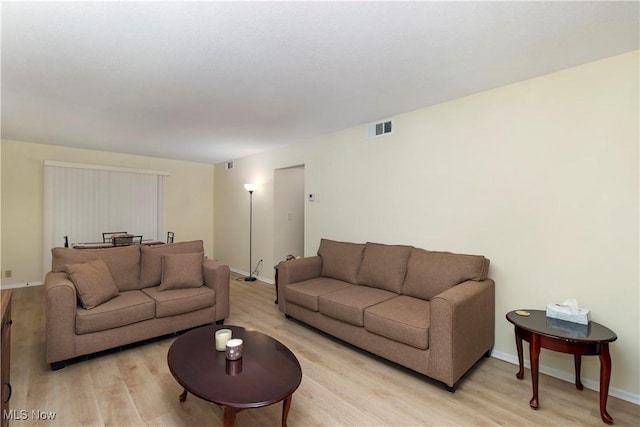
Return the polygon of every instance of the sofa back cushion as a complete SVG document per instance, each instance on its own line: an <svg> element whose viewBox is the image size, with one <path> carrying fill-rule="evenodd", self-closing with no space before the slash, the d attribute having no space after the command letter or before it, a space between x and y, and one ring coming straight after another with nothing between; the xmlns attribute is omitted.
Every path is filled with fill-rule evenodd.
<svg viewBox="0 0 640 427"><path fill-rule="evenodd" d="M407 270L407 264L412 250L412 246L390 245L366 242L365 248L362 262L358 273L357 280L357 284L383 289L400 294Z"/></svg>
<svg viewBox="0 0 640 427"><path fill-rule="evenodd" d="M406 277L402 289L402 294L428 300L447 289L467 280L483 280L487 278L489 259L482 256L457 254L446 252L437 252L414 248L409 259Z"/></svg>
<svg viewBox="0 0 640 427"><path fill-rule="evenodd" d="M357 275L360 265L365 245L356 243L341 242L325 239L321 239L318 255L322 257L322 269L321 274L322 276L336 279L355 284L357 283Z"/></svg>
<svg viewBox="0 0 640 427"><path fill-rule="evenodd" d="M52 248L52 272L65 272L68 265L82 263L98 259L102 259L106 265L119 291L125 291L139 289L140 269L140 245L126 246L102 249L90 249Z"/></svg>
<svg viewBox="0 0 640 427"><path fill-rule="evenodd" d="M140 276L140 288L145 288L160 285L162 276L162 256L169 254L204 253L203 240L198 240L194 241L180 242L175 243L149 246L141 246Z"/></svg>

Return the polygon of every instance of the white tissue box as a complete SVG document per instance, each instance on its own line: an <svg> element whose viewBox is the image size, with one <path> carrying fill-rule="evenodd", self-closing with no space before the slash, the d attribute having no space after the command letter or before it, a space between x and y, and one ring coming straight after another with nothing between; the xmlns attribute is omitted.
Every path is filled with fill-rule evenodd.
<svg viewBox="0 0 640 427"><path fill-rule="evenodd" d="M591 319L590 316L590 310L588 309L571 307L566 305L556 304L548 304L546 310L546 316L552 318L568 321L584 325L588 325Z"/></svg>

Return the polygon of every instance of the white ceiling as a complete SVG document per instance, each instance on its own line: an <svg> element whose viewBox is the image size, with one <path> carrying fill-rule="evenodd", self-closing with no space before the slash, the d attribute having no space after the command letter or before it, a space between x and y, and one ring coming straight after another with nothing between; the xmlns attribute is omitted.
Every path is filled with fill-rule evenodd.
<svg viewBox="0 0 640 427"><path fill-rule="evenodd" d="M584 2L99 2L2 2L2 60L1 64L2 138L212 163L229 160L328 133L639 48L639 2Z"/></svg>

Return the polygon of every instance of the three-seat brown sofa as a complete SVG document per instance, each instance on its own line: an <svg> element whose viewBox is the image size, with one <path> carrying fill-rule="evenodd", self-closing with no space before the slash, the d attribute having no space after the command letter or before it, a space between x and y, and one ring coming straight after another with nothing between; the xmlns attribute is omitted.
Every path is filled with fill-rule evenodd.
<svg viewBox="0 0 640 427"><path fill-rule="evenodd" d="M203 241L199 240L153 246L135 245L94 250L66 248L52 248L52 271L45 276L46 312L46 359L53 369L63 368L69 359L215 322L222 323L230 312L229 289L229 266L204 257Z"/></svg>
<svg viewBox="0 0 640 427"><path fill-rule="evenodd" d="M284 261L278 265L278 307L288 317L294 318L356 346L444 383L449 391L455 391L459 380L483 355L489 355L494 343L495 316L494 281L488 277L489 259L479 256L430 251L409 246L340 242L322 239L317 256Z"/></svg>

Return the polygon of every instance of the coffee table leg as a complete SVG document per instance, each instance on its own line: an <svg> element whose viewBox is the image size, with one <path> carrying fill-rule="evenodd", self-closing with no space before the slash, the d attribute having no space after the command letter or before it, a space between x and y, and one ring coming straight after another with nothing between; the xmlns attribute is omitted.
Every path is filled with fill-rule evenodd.
<svg viewBox="0 0 640 427"><path fill-rule="evenodd" d="M184 402L186 399L188 393L186 389L184 389L182 394L179 396L179 400L180 402Z"/></svg>
<svg viewBox="0 0 640 427"><path fill-rule="evenodd" d="M601 364L600 377L600 411L602 420L606 423L609 424L613 423L613 419L608 413L606 409L610 379L611 371L611 360L608 343L602 343L601 346L600 356L599 356Z"/></svg>
<svg viewBox="0 0 640 427"><path fill-rule="evenodd" d="M287 427L287 422L288 412L289 412L292 400L292 396L288 396L283 402L282 417L282 427Z"/></svg>
<svg viewBox="0 0 640 427"><path fill-rule="evenodd" d="M536 334L533 334L530 344L530 355L531 371L533 392L533 396L530 402L530 408L537 409L539 405L538 394L539 363L540 345L540 336Z"/></svg>
<svg viewBox="0 0 640 427"><path fill-rule="evenodd" d="M232 408L227 407L223 407L223 426L226 427L232 427L234 424L236 416L236 410Z"/></svg>
<svg viewBox="0 0 640 427"><path fill-rule="evenodd" d="M524 375L523 353L522 342L522 338L519 333L518 328L519 327L515 327L515 338L519 364L519 370L516 374L517 379L523 379Z"/></svg>

